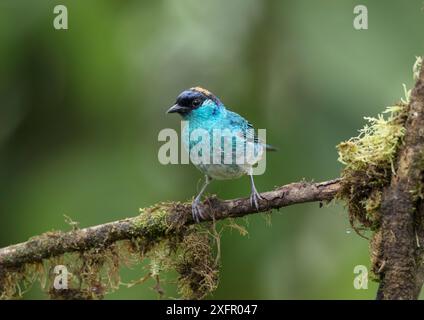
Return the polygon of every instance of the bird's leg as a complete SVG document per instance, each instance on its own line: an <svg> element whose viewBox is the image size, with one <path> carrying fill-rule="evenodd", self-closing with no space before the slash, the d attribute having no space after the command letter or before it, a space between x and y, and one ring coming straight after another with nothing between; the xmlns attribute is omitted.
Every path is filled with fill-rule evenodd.
<svg viewBox="0 0 424 320"><path fill-rule="evenodd" d="M194 200L192 204L192 212L193 220L199 223L201 219L205 219L205 217L202 213L202 209L200 205L200 203L201 197L204 192L211 181L211 178L207 175L205 175L205 181L199 193Z"/></svg>
<svg viewBox="0 0 424 320"><path fill-rule="evenodd" d="M254 182L253 176L254 175L250 174L251 186L251 190L250 201L252 208L254 205L256 209L259 210L258 200L263 200L263 199L260 195L256 189Z"/></svg>

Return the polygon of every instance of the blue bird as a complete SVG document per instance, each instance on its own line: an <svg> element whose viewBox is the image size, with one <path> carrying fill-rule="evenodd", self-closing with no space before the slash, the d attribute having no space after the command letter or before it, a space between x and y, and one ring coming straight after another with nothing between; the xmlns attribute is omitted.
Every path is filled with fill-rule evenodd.
<svg viewBox="0 0 424 320"><path fill-rule="evenodd" d="M217 97L206 89L199 87L195 87L184 91L177 97L176 102L166 113L179 113L187 123L183 129L182 142L190 157L191 162L205 175L205 181L199 193L192 203L192 211L193 219L197 222L205 218L200 205L201 197L209 184L213 179L218 180L235 179L247 174L250 178L251 190L250 203L259 210L258 201L262 199L255 186L253 176L253 167L261 158L265 150L274 150L276 149L261 141L254 132L253 127L248 121L238 114L227 109ZM206 139L202 136L201 140L192 138L194 132L205 132L210 136ZM246 161L246 149L251 150L253 155L252 159L256 162ZM218 144L214 144L213 139L215 131L221 133ZM198 157L193 158L193 152L196 147L198 152ZM226 148L225 142L230 144L230 149ZM207 150L211 150L211 154L207 154ZM241 144L242 148L236 148Z"/></svg>

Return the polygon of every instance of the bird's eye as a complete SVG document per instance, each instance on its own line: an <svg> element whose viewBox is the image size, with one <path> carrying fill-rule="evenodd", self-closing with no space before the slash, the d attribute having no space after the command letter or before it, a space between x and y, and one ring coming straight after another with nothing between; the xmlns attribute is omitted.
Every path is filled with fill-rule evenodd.
<svg viewBox="0 0 424 320"><path fill-rule="evenodd" d="M192 103L193 108L194 107L198 107L201 103L201 100L199 99L194 99Z"/></svg>

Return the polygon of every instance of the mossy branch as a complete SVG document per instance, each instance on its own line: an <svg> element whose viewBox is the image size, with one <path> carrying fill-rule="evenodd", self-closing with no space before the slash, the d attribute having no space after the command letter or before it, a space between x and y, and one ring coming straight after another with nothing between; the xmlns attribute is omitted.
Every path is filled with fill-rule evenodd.
<svg viewBox="0 0 424 320"><path fill-rule="evenodd" d="M299 182L283 186L269 192L262 193L259 210L252 207L248 198L221 201L215 197L207 198L203 203L207 228L192 221L191 203L160 203L148 208L141 209L138 216L83 229L79 229L71 220L72 232L49 232L32 238L25 242L0 249L0 299L8 299L22 296L22 288L28 288L36 279L40 280L41 286L54 299L97 299L120 286L119 267L129 261L140 262L148 258L148 269L143 277L128 286L144 282L151 277L157 282L153 289L161 295L164 293L160 285L160 275L164 271L174 270L178 273L177 286L178 292L183 299L201 299L215 290L218 282L219 262L219 236L214 221L262 212L266 212L299 203L318 201L331 201L340 189L340 179L318 183ZM69 270L69 281L73 283L67 290L57 290L51 280L52 268L58 265L65 265ZM243 228L230 221L230 225L244 232ZM216 257L213 253L214 243L216 247Z"/></svg>
<svg viewBox="0 0 424 320"><path fill-rule="evenodd" d="M191 216L191 205L187 203L160 203L150 208L142 209L138 216L91 227L67 232L48 232L39 236L36 236L25 242L0 249L0 268L13 267L18 267L26 263L33 263L69 252L84 251L95 248L104 248L117 241L136 238L145 238L151 241L162 238L175 232L182 226L194 223ZM218 220L234 217L239 217L260 212L265 212L299 203L318 201L331 201L340 189L340 179L317 183L301 182L289 184L272 191L260 194L265 199L261 201L259 211L251 206L249 198L244 198L222 201L214 197L206 199L203 204L208 216L205 221Z"/></svg>
<svg viewBox="0 0 424 320"><path fill-rule="evenodd" d="M376 118L367 117L368 124L361 130L359 135L338 145L339 159L345 166L340 179L317 183L307 182L292 183L262 194L258 210L252 206L248 198L221 201L215 197L208 198L202 204L205 215L205 222L219 220L270 211L299 203L330 201L336 197L347 202L351 224L358 233L363 230L372 231L371 248L371 258L372 272L380 283L377 299L417 299L424 281L424 73L422 58L418 58L414 68L414 77L418 79L412 92L405 90L406 98L399 103L386 109L387 117L380 115ZM216 288L218 276L218 259L212 259L209 234L202 232L191 218L191 203L170 203L158 204L149 208L142 209L138 216L83 229L76 228L68 232L49 232L32 238L25 242L0 249L0 298L9 298L16 295L16 282L28 279L27 275L42 268L41 263L46 260L51 261L67 254L77 254L71 258L81 263L75 268L80 280L78 289L65 292L66 298L91 298L101 297L104 288L99 270L106 265L110 283L119 283L117 274L122 252L120 245L126 247L130 255L141 255L142 259L151 252L152 268L139 282L143 282L150 277L157 280L156 290L161 293L159 282L159 271L171 266L179 274L178 287L182 297L201 299ZM219 244L219 236L215 230L214 238ZM55 299L57 291L50 294Z"/></svg>
<svg viewBox="0 0 424 320"><path fill-rule="evenodd" d="M377 297L381 299L417 299L424 281L419 273L423 268L422 249L423 243L419 241L423 239L423 210L420 204L423 198L424 145L424 70L422 66L418 78L410 96L407 119L405 123L405 131L404 142L401 146L397 155L396 172L392 177L389 186L384 190L381 205L381 226L382 260L384 264L381 273L381 280Z"/></svg>

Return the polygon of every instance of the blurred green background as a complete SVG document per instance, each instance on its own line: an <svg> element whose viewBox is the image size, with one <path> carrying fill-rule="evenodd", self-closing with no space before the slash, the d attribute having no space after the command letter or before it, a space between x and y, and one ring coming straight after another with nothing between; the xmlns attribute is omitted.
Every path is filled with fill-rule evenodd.
<svg viewBox="0 0 424 320"><path fill-rule="evenodd" d="M402 83L412 86L412 67L416 56L423 53L422 31L424 14L422 1L292 1L226 0L84 1L80 0L46 1L0 0L0 247L23 241L34 235L53 229L70 230L62 215L68 215L85 227L139 214L137 209L165 200L187 200L195 194L202 174L190 165L162 166L157 159L159 131L164 128L179 128L179 117L164 114L182 90L195 85L206 87L219 96L227 106L246 117L258 128L267 128L267 142L279 147L279 152L268 155L266 174L256 178L257 188L262 191L302 179L319 181L337 177L342 167L337 161L336 143L355 135L364 123L363 116L374 115L403 96ZM263 299L354 299L375 298L376 284L369 282L369 290L354 290L355 265L369 266L368 242L355 234L349 226L345 207L333 204L320 208L316 203L289 207L272 216L271 227L262 216L249 216L248 236L242 237L235 231L226 230L222 237L222 264L219 288L210 298ZM248 178L233 181L215 182L209 190L222 198L247 197L250 191ZM130 289L123 288L106 297L110 299L137 299L156 298L153 281ZM369 30L360 31L353 29L353 7L365 3L369 12ZM53 29L53 8L58 3L68 7L69 30ZM141 267L137 266L132 270L122 269L123 279L127 281L141 276ZM37 284L25 297L44 298Z"/></svg>

